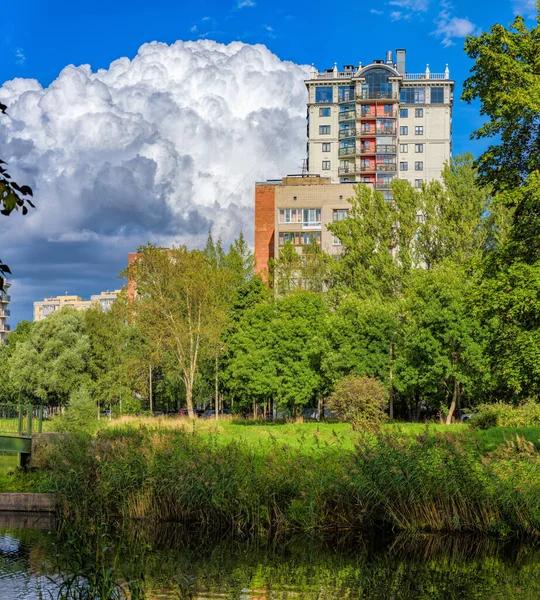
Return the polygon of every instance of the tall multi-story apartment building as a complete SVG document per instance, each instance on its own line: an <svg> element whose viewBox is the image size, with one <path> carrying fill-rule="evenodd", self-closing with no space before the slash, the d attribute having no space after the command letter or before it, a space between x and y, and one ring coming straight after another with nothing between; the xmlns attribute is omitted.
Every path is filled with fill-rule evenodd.
<svg viewBox="0 0 540 600"><path fill-rule="evenodd" d="M111 292L107 291L97 295L92 295L90 300L83 300L80 296L72 295L68 295L46 298L42 301L38 301L34 302L34 321L39 321L45 318L52 313L67 307L73 308L80 311L85 310L93 306L98 306L104 311L109 309L120 292L120 290L116 290Z"/></svg>
<svg viewBox="0 0 540 600"><path fill-rule="evenodd" d="M11 300L10 296L7 292L10 286L9 282L4 278L3 281L3 289L0 293L0 344L5 343L7 335L10 330L10 326L7 322L8 317L9 319L10 313L8 307Z"/></svg>
<svg viewBox="0 0 540 600"><path fill-rule="evenodd" d="M336 67L319 73L313 67L306 83L308 94L308 173L329 176L333 182L367 182L373 184L390 198L389 184L394 177L406 179L414 186L439 178L445 162L449 160L451 152L452 114L454 81L450 79L448 67L442 73L432 73L428 65L423 73L407 73L406 68L406 50L396 50L397 59L394 63L392 50L387 52L386 61L376 60L365 66L346 65L341 72Z"/></svg>
<svg viewBox="0 0 540 600"><path fill-rule="evenodd" d="M265 276L268 260L278 256L280 247L290 240L300 253L303 246L315 238L327 253L338 254L341 250L340 241L325 228L327 223L345 218L350 205L348 199L355 193L351 184L361 182L372 185L391 201L391 181L396 177L406 179L415 187L440 178L444 164L451 156L452 110L454 81L450 79L448 65L443 73L432 73L428 65L423 73L407 73L406 68L406 50L397 50L395 64L392 51L387 52L386 60L376 60L366 66L347 65L341 72L335 67L319 74L313 67L306 83L308 93L307 110L308 126L307 130L308 174L257 183L255 189L255 246L256 272Z"/></svg>

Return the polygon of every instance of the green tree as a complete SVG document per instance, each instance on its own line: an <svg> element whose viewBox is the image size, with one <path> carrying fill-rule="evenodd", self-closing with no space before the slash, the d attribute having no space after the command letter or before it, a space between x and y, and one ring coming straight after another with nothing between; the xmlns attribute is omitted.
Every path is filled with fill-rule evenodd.
<svg viewBox="0 0 540 600"><path fill-rule="evenodd" d="M419 270L415 273L403 302L402 323L398 334L395 368L395 386L405 399L410 412L414 408L418 413L425 402L445 403L448 407L447 423L463 398L473 401L476 390L488 387L490 375L485 352L487 339L478 319L474 317L470 301L475 283L466 277L465 269L451 262L442 264L432 270Z"/></svg>
<svg viewBox="0 0 540 600"><path fill-rule="evenodd" d="M279 251L278 257L272 261L270 265L273 276L273 286L278 295L282 296L291 293L299 288L299 283L301 264L301 258L292 242L287 241Z"/></svg>
<svg viewBox="0 0 540 600"><path fill-rule="evenodd" d="M220 294L222 270L213 267L204 251L189 251L184 247L163 250L150 245L141 249L141 254L128 270L129 278L135 282L138 298L132 303L133 317L141 332L155 352L163 358L167 355L174 358L174 364L185 386L188 414L193 419L193 389L199 370L201 358L214 352L219 333L215 323L223 324L223 303Z"/></svg>
<svg viewBox="0 0 540 600"><path fill-rule="evenodd" d="M72 391L82 386L87 386L91 383L88 368L90 349L90 343L85 327L84 314L72 309L67 308L52 314L45 319L33 324L29 337L17 344L9 361L11 380L16 390L24 396L36 402L65 406Z"/></svg>
<svg viewBox="0 0 540 600"><path fill-rule="evenodd" d="M479 100L481 104L480 113L487 118L487 122L473 133L472 137L477 139L496 138L498 143L491 144L478 160L479 172L483 182L493 185L496 191L514 190L524 184L529 174L540 169L540 122L538 118L540 111L540 75L538 59L540 55L540 15L536 19L536 26L528 30L524 17L518 15L508 29L500 24L493 25L489 31L477 36L468 36L465 42L465 53L476 62L471 70L471 76L465 81L462 99L468 102Z"/></svg>
<svg viewBox="0 0 540 600"><path fill-rule="evenodd" d="M351 205L348 218L328 224L327 227L330 232L339 238L343 249L340 258L336 261L334 277L336 285L343 290L353 291L365 297L377 293L382 296L392 295L396 289L398 266L392 255L395 245L395 230L396 215L392 203L386 200L382 193L373 190L368 186L359 184L355 189L355 196L349 200Z"/></svg>

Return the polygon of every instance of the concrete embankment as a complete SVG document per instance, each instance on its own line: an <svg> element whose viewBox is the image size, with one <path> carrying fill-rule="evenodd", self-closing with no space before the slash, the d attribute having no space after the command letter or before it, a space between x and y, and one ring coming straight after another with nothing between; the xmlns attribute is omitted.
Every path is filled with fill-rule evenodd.
<svg viewBox="0 0 540 600"><path fill-rule="evenodd" d="M0 513L7 512L29 512L33 513L48 512L54 512L56 507L56 498L54 494L32 493L0 493Z"/></svg>

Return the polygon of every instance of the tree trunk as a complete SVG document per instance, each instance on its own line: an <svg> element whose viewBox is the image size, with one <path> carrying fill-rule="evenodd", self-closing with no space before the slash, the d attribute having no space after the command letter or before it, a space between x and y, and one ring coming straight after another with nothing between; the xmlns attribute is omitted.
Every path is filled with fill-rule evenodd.
<svg viewBox="0 0 540 600"><path fill-rule="evenodd" d="M390 384L389 403L389 423L393 423L394 412L393 395L393 343L391 340L389 351L390 364L389 375Z"/></svg>
<svg viewBox="0 0 540 600"><path fill-rule="evenodd" d="M188 415L190 419L194 419L193 401L192 398L193 386L192 382L189 380L185 382L186 392L186 403L187 407Z"/></svg>
<svg viewBox="0 0 540 600"><path fill-rule="evenodd" d="M456 378L454 381L454 387L451 404L450 405L449 412L446 419L446 425L452 424L451 423L452 419L454 411L455 411L457 399L458 397L458 383Z"/></svg>
<svg viewBox="0 0 540 600"><path fill-rule="evenodd" d="M218 354L219 350L216 350L215 363L215 417L216 421L218 420L219 408L219 392L218 369Z"/></svg>
<svg viewBox="0 0 540 600"><path fill-rule="evenodd" d="M153 366L149 365L149 409L152 414L153 412L153 399L152 380L152 367Z"/></svg>

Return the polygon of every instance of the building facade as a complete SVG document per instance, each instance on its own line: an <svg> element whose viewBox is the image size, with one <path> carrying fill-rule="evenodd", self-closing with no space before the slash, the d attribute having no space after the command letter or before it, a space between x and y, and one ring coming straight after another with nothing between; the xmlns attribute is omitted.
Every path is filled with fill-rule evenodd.
<svg viewBox="0 0 540 600"><path fill-rule="evenodd" d="M321 177L317 175L307 176L286 176L279 180L274 180L256 183L255 192L255 271L267 279L268 260L278 256L280 250L287 242L291 242L301 254L303 246L311 243L314 238L326 253L334 255L341 251L340 241L327 230L326 225L330 222L346 218L350 205L348 200L354 193L351 183L333 184L331 178Z"/></svg>
<svg viewBox="0 0 540 600"><path fill-rule="evenodd" d="M10 312L8 308L11 298L8 292L10 285L8 281L4 277L3 282L3 289L0 293L0 344L6 343L6 337L10 330L10 326L7 322L7 320L10 316Z"/></svg>
<svg viewBox="0 0 540 600"><path fill-rule="evenodd" d="M387 52L386 61L377 60L366 66L345 65L343 72L335 67L319 74L313 67L306 83L308 92L308 172L330 178L334 182L369 182L391 199L389 184L396 177L408 180L414 186L440 178L441 171L451 155L452 113L454 82L450 78L448 65L443 73L432 73L428 65L423 73L407 73L406 68L406 50L397 50L395 64L392 51Z"/></svg>
<svg viewBox="0 0 540 600"><path fill-rule="evenodd" d="M326 228L327 223L346 217L350 206L348 199L354 195L353 184L361 182L381 191L388 200L392 200L391 183L394 178L407 179L414 187L421 187L423 183L440 179L444 165L451 157L452 111L454 83L450 78L448 65L443 73L431 73L428 65L423 73L408 73L406 69L406 50L396 50L396 63L390 50L384 60L376 60L364 67L348 65L340 72L335 67L319 74L313 67L306 83L308 93L307 112L307 174L257 183L255 189L255 249L256 271L266 278L269 260L279 255L280 248L289 240L301 254L303 246L315 238L327 254L338 254L341 250L340 242Z"/></svg>
<svg viewBox="0 0 540 600"><path fill-rule="evenodd" d="M86 310L94 306L98 306L104 311L110 309L120 291L119 289L111 292L107 291L101 293L97 295L92 295L90 300L83 300L80 296L68 295L46 298L42 301L38 301L34 302L34 321L39 321L45 318L52 313L68 307L81 311Z"/></svg>

